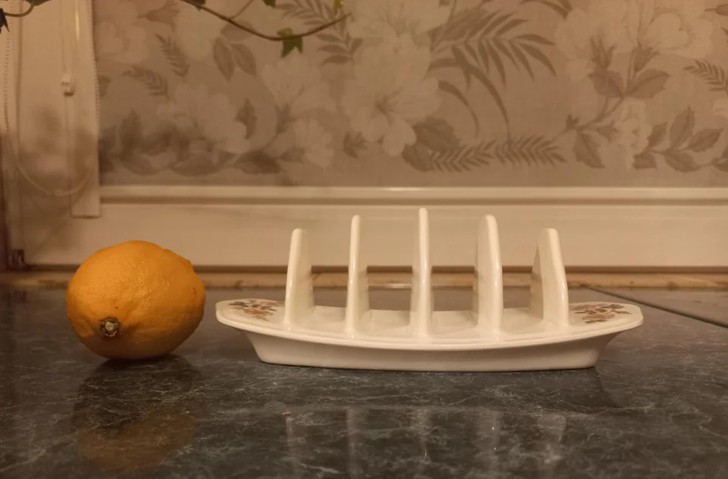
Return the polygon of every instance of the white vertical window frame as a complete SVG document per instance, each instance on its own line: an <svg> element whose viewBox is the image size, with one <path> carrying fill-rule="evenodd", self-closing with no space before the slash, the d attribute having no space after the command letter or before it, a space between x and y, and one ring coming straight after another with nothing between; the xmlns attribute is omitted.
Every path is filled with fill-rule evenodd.
<svg viewBox="0 0 728 479"><path fill-rule="evenodd" d="M99 161L98 155L99 121L98 89L94 54L91 0L64 0L44 3L24 18L9 18L10 29L0 34L0 83L2 87L2 160L9 249L16 250L34 248L53 240L53 232L61 228L63 222L75 218L100 217ZM7 12L20 12L28 8L27 3L13 0L3 5ZM47 223L52 218L52 227L34 228L39 224Z"/></svg>
<svg viewBox="0 0 728 479"><path fill-rule="evenodd" d="M11 37L8 30L13 30L13 35L22 36L22 22L14 18L8 18L9 26L0 36L0 82L2 98L0 118L0 136L3 188L7 245L9 250L22 250L24 244L22 222L22 204L19 178L19 172L16 167L17 158L20 145L19 136L18 100L17 95L21 65L20 42L17 38ZM16 11L21 2L17 0L10 0L4 7L9 11Z"/></svg>
<svg viewBox="0 0 728 479"><path fill-rule="evenodd" d="M64 68L61 79L66 109L67 156L69 168L70 211L72 217L100 217L100 194L98 145L100 116L99 111L99 91L93 43L93 16L91 0L66 0L60 2L62 11L61 20L62 28Z"/></svg>

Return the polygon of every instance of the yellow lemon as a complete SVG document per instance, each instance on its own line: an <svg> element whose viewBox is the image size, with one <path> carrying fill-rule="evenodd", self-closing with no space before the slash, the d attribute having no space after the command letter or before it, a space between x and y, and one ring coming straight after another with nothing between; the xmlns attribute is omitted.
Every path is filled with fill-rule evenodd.
<svg viewBox="0 0 728 479"><path fill-rule="evenodd" d="M84 345L96 354L113 359L144 359L162 356L176 349L195 331L203 316L205 300L205 286L188 260L155 244L142 241L130 241L98 251L87 259L78 269L69 284L66 295L67 315L74 330Z"/></svg>

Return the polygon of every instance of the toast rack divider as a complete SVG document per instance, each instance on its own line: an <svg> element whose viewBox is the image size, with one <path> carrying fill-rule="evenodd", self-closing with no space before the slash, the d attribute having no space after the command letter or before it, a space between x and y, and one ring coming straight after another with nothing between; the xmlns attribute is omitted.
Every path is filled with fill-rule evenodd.
<svg viewBox="0 0 728 479"><path fill-rule="evenodd" d="M499 340L506 329L503 316L504 309L502 263L497 219L489 215L480 220L477 228L474 283L471 307L471 314L477 325L479 335ZM530 283L530 313L547 322L549 329L566 329L569 325L569 305L568 290L558 234L555 229L544 229L539 237ZM433 316L435 311L432 284L432 266L430 250L430 223L428 210L422 207L418 213L418 223L414 242L411 297L409 320L412 340L428 343L433 337ZM314 310L313 286L306 231L296 228L291 239L287 276L283 325L287 329L295 328L301 319ZM362 222L360 216L354 216L351 223L346 307L344 314L344 332L347 337L354 338L361 334L363 324L371 315L366 261L362 258Z"/></svg>
<svg viewBox="0 0 728 479"><path fill-rule="evenodd" d="M309 257L307 232L301 229L297 229L293 232L290 246L289 259L287 274L285 300L285 309L283 321L283 327L287 329L293 329L299 321L314 309L313 284L311 263Z"/></svg>

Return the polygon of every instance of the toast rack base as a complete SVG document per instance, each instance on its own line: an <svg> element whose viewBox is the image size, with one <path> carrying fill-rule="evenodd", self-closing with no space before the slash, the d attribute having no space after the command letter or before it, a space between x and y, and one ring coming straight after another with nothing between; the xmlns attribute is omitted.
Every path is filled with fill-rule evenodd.
<svg viewBox="0 0 728 479"><path fill-rule="evenodd" d="M246 333L262 362L280 365L345 369L434 372L503 372L578 369L590 368L596 364L602 350L618 333L565 343L518 347L504 349L426 350L405 350L364 348L329 344L325 345L247 332Z"/></svg>
<svg viewBox="0 0 728 479"><path fill-rule="evenodd" d="M421 338L406 324L407 312L377 311L357 334L344 333L343 308L316 307L294 327L284 325L285 308L282 303L264 300L243 300L218 303L217 318L221 323L239 330L247 335L261 361L273 364L341 369L453 372L488 372L581 369L594 366L603 350L612 339L622 332L638 327L643 321L640 309L634 305L582 303L572 304L568 327L560 330L522 308L504 310L504 317L513 329L501 332L499 337L477 330L475 322L467 323L468 312L435 312L435 325L431 337Z"/></svg>

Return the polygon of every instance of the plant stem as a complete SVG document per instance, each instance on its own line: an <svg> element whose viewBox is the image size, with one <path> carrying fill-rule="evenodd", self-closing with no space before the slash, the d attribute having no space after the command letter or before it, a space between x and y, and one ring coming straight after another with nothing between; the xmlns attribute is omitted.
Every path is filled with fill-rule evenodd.
<svg viewBox="0 0 728 479"><path fill-rule="evenodd" d="M306 37L312 35L329 28L343 21L351 15L348 13L330 22L326 23L307 31L284 36L264 34L254 29L240 23L231 18L217 12L203 5L198 4L191 0L181 0L181 1L218 18L240 29L260 38L271 41L282 41Z"/></svg>
<svg viewBox="0 0 728 479"><path fill-rule="evenodd" d="M28 15L32 12L35 7L35 3L29 3L29 8L25 12L17 13L4 12L7 17L18 18L24 17Z"/></svg>

